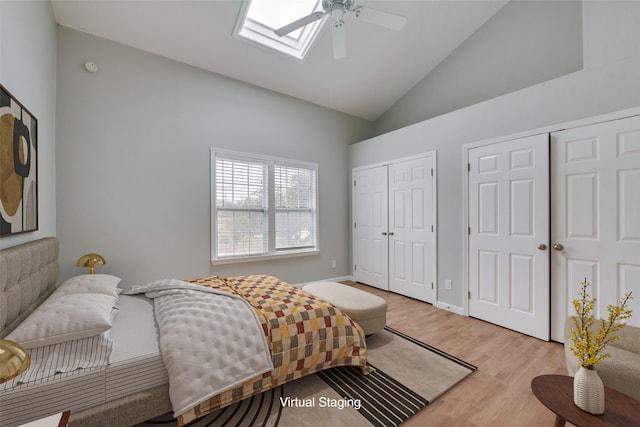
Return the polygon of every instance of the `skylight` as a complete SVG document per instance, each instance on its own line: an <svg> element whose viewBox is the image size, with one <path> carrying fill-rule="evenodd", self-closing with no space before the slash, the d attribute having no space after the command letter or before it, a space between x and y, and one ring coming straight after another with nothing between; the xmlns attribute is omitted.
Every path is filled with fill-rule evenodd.
<svg viewBox="0 0 640 427"><path fill-rule="evenodd" d="M316 11L322 11L322 0L244 0L243 7L236 24L235 35L281 53L291 56L299 60L303 60L317 37L325 21L324 18L305 26L282 37L277 36L273 31Z"/></svg>

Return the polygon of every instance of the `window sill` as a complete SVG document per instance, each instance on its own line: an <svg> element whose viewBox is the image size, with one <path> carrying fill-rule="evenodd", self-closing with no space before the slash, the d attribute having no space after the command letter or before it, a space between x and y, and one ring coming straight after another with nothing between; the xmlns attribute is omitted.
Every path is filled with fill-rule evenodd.
<svg viewBox="0 0 640 427"><path fill-rule="evenodd" d="M244 263L268 260L280 259L315 255L319 255L320 251L316 249L311 250L299 251L292 251L273 254L253 256L229 258L214 259L210 260L212 265L220 265L229 264Z"/></svg>

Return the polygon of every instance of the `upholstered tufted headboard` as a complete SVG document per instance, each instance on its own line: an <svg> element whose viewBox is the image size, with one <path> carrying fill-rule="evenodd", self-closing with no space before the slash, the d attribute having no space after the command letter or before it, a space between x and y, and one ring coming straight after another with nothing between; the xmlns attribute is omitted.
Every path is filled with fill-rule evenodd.
<svg viewBox="0 0 640 427"><path fill-rule="evenodd" d="M58 239L49 237L5 249L0 250L0 338L5 337L48 297L55 288L57 283L59 271L58 260Z"/></svg>

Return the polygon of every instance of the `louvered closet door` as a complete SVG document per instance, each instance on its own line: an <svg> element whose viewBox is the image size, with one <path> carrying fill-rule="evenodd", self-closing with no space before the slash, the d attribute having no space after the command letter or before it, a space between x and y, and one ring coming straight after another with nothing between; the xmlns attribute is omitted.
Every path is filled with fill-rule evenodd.
<svg viewBox="0 0 640 427"><path fill-rule="evenodd" d="M548 341L550 327L549 304L549 136L545 134L474 148L469 151L469 222L470 226L469 245L469 315Z"/></svg>
<svg viewBox="0 0 640 427"><path fill-rule="evenodd" d="M387 197L388 185L387 166L381 166L354 172L353 203L354 233L354 279L359 282L367 284L381 289L388 290L388 245L387 238L388 216Z"/></svg>
<svg viewBox="0 0 640 427"><path fill-rule="evenodd" d="M552 167L552 282L552 340L564 342L563 324L566 316L573 314L572 300L577 297L579 282L585 279L592 283L591 294L597 298L596 315L600 317L607 317L607 305L615 304L624 293L632 291L635 297L630 303L635 314L626 322L640 327L640 291L640 116L557 132L551 135Z"/></svg>

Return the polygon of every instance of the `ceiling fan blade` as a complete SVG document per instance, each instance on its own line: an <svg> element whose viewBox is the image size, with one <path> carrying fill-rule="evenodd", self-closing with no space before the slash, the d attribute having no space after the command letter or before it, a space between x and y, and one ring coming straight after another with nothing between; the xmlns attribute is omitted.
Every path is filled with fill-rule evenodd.
<svg viewBox="0 0 640 427"><path fill-rule="evenodd" d="M358 20L378 25L390 29L398 31L402 29L406 21L405 17L387 12L365 7L359 7L354 10L355 16Z"/></svg>
<svg viewBox="0 0 640 427"><path fill-rule="evenodd" d="M346 36L344 22L338 19L333 25L332 31L333 47L333 51L334 59L340 59L346 57Z"/></svg>
<svg viewBox="0 0 640 427"><path fill-rule="evenodd" d="M281 37L289 33L309 24L322 18L326 13L318 11L290 23L274 31L276 35Z"/></svg>

